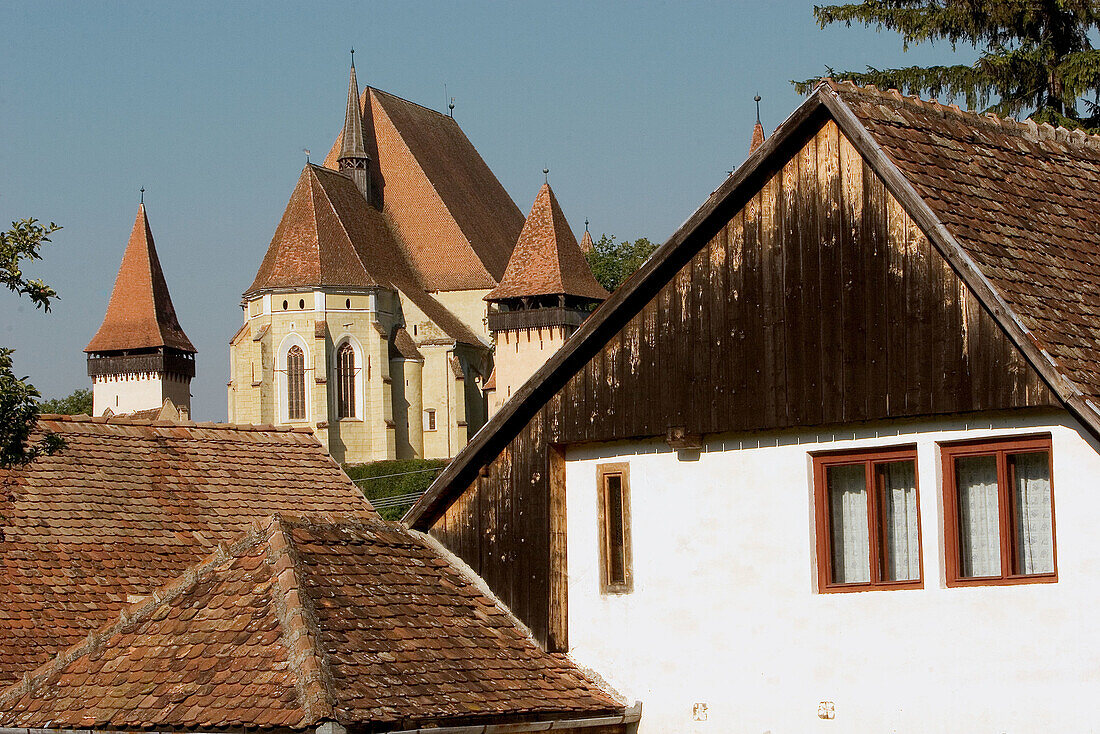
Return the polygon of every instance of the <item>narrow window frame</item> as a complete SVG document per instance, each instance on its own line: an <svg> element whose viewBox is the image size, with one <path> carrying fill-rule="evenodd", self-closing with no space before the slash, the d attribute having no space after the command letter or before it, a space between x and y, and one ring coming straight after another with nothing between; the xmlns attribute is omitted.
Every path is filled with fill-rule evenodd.
<svg viewBox="0 0 1100 734"><path fill-rule="evenodd" d="M305 351L297 344L293 344L286 350L286 410L287 422L303 422L308 421L308 409L306 401L308 396L305 379L307 370L306 365ZM292 369L292 362L295 363Z"/></svg>
<svg viewBox="0 0 1100 734"><path fill-rule="evenodd" d="M434 432L438 430L438 426L437 409L433 408L424 409L423 432Z"/></svg>
<svg viewBox="0 0 1100 734"><path fill-rule="evenodd" d="M616 462L597 465L597 492L598 502L597 525L597 542L599 549L600 594L627 594L632 592L634 587L632 545L632 532L630 496L629 462ZM620 478L622 536L623 540L623 577L620 581L611 579L610 556L610 533L608 505L608 477L616 476Z"/></svg>
<svg viewBox="0 0 1100 734"><path fill-rule="evenodd" d="M337 419L357 419L357 382L360 369L357 363L356 350L350 341L344 341L336 350ZM350 365L344 362L350 355Z"/></svg>
<svg viewBox="0 0 1100 734"><path fill-rule="evenodd" d="M908 445L812 453L814 496L818 592L823 593L842 593L872 591L923 589L925 578L918 455L917 445ZM832 578L832 535L830 531L830 505L828 496L827 471L829 467L858 465L863 464L867 493L869 582L835 582ZM883 579L882 523L875 470L876 465L912 460L916 501L918 578L894 581Z"/></svg>
<svg viewBox="0 0 1100 734"><path fill-rule="evenodd" d="M1029 584L1056 583L1058 579L1058 565L1053 448L1052 436L1048 433L1019 436L1002 436L971 440L939 443L942 472L942 490L944 513L944 543L946 582L947 587L998 586ZM982 576L968 577L960 575L962 566L958 504L958 491L955 474L955 460L960 457L975 457L996 455L1001 572L1000 576ZM1053 571L1034 574L1014 573L1014 515L1008 461L1009 454L1037 453L1043 451L1047 453L1051 522L1051 547Z"/></svg>

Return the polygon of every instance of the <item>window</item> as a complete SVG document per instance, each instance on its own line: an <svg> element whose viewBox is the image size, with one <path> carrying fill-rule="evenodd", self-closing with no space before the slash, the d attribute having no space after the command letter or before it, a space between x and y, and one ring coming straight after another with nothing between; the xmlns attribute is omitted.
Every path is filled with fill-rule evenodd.
<svg viewBox="0 0 1100 734"><path fill-rule="evenodd" d="M599 465L598 470L599 485L598 504L600 571L600 593L630 593L633 587L629 497L628 463Z"/></svg>
<svg viewBox="0 0 1100 734"><path fill-rule="evenodd" d="M947 576L948 586L1047 582L1056 581L1056 564L1050 438L1046 436L990 442L973 442L941 446L943 462Z"/></svg>
<svg viewBox="0 0 1100 734"><path fill-rule="evenodd" d="M854 591L882 588L919 588L923 585L915 447L814 456L814 471L819 585L820 591Z"/></svg>
<svg viewBox="0 0 1100 734"><path fill-rule="evenodd" d="M424 430L429 431L436 431L436 410L433 409L425 410Z"/></svg>
<svg viewBox="0 0 1100 734"><path fill-rule="evenodd" d="M345 418L355 417L356 413L355 392L356 369L355 364L355 353L351 344L345 342L337 351L337 402L338 418Z"/></svg>
<svg viewBox="0 0 1100 734"><path fill-rule="evenodd" d="M287 394L287 418L291 421L305 420L305 359L303 350L298 345L294 345L288 350L286 358Z"/></svg>

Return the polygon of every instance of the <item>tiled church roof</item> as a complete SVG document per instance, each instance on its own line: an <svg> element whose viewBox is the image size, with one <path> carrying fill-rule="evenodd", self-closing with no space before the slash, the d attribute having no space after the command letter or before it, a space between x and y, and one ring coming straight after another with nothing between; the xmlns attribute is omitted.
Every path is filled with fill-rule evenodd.
<svg viewBox="0 0 1100 734"><path fill-rule="evenodd" d="M523 225L523 216L453 118L368 86L361 95L363 135L366 152L371 158L372 179L387 220L405 249L419 281L427 291L492 288L503 274L513 246ZM335 170L343 138L341 132L326 159L325 166Z"/></svg>
<svg viewBox="0 0 1100 734"><path fill-rule="evenodd" d="M101 630L0 695L0 725L23 727L53 726L110 729L302 728L330 721L377 730L474 723L504 716L537 719L621 713L624 705L585 677L564 655L546 653L495 603L427 541L397 524L372 520L324 522L276 516L255 524L247 536L222 549L148 599L124 610L118 622Z"/></svg>
<svg viewBox="0 0 1100 734"><path fill-rule="evenodd" d="M67 445L61 452L16 469L0 470L0 683L14 680L117 615L128 600L174 578L221 543L230 541L258 518L278 512L375 515L373 509L310 433L259 427L54 416L43 416L38 427L61 435Z"/></svg>
<svg viewBox="0 0 1100 734"><path fill-rule="evenodd" d="M560 294L600 300L607 298L608 294L596 280L548 183L545 183L539 191L499 285L486 296L486 300L498 300L528 296L553 295Z"/></svg>
<svg viewBox="0 0 1100 734"><path fill-rule="evenodd" d="M166 347L192 353L197 352L179 324L157 255L143 202L139 208L114 286L105 317L99 329L85 349L86 352L104 352L137 349Z"/></svg>

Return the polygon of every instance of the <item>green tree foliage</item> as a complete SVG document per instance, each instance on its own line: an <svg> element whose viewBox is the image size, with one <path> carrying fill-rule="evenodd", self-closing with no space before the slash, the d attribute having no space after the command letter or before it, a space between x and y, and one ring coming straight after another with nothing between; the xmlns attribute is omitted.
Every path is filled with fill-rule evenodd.
<svg viewBox="0 0 1100 734"><path fill-rule="evenodd" d="M82 414L91 416L93 404L93 394L90 388L79 388L68 396L40 401L39 406L40 412L44 414L77 415Z"/></svg>
<svg viewBox="0 0 1100 734"><path fill-rule="evenodd" d="M344 467L347 474L360 488L368 500L374 501L389 498L405 498L391 506L377 508L382 517L388 520L396 520L403 516L415 500L411 495L424 493L448 462L443 460L407 459L409 460L391 460Z"/></svg>
<svg viewBox="0 0 1100 734"><path fill-rule="evenodd" d="M593 249L586 254L587 261L597 281L609 292L613 292L644 263L657 246L646 238L640 238L632 242L628 240L618 241L615 237L604 234L594 244Z"/></svg>
<svg viewBox="0 0 1100 734"><path fill-rule="evenodd" d="M64 445L59 436L49 433L35 441L31 441L31 434L37 422L40 393L25 378L17 378L13 370L12 349L0 348L0 466L5 468L28 463L39 456L55 452ZM22 262L40 259L39 248L50 241L49 235L61 228L54 224L42 226L33 218L13 222L10 230L0 233L0 282L14 293L29 297L36 308L49 311L51 299L56 297L56 292L40 280L27 280L22 271Z"/></svg>
<svg viewBox="0 0 1100 734"><path fill-rule="evenodd" d="M1100 4L1092 0L867 0L857 3L814 7L814 14L820 26L859 23L900 33L904 48L923 42L948 41L954 50L960 43L974 47L981 55L973 64L885 69L870 67L864 72L827 72L832 78L946 100L964 100L970 109L982 108L1006 117L1026 114L1037 122L1096 130L1100 125L1100 52L1092 47L1089 35L1100 29ZM814 89L817 79L793 83L802 94Z"/></svg>

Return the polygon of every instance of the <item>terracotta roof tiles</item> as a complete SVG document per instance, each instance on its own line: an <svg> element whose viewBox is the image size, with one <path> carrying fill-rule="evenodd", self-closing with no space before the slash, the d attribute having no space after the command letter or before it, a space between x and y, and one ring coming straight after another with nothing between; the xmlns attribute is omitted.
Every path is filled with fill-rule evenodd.
<svg viewBox="0 0 1100 734"><path fill-rule="evenodd" d="M564 655L544 653L500 604L485 595L435 544L397 524L368 519L332 521L276 516L253 526L246 536L224 546L146 600L126 609L118 619L0 694L0 725L17 727L174 728L304 728L332 719L344 725L371 725L371 730L474 723L504 716L529 720L621 714L624 705L581 673Z"/></svg>
<svg viewBox="0 0 1100 734"><path fill-rule="evenodd" d="M144 205L141 203L120 267L104 319L99 329L87 346L84 352L103 352L166 347L192 353L197 352L179 324L159 261Z"/></svg>
<svg viewBox="0 0 1100 734"><path fill-rule="evenodd" d="M595 279L550 186L546 182L539 191L499 285L486 296L486 300L498 300L528 296L551 295L568 295L603 301L609 295Z"/></svg>
<svg viewBox="0 0 1100 734"><path fill-rule="evenodd" d="M277 512L374 515L373 509L309 431L132 419L42 416L38 428L60 434L68 446L60 452L18 469L0 470L0 682L14 680L118 614L129 597L145 595L238 534L257 518Z"/></svg>

